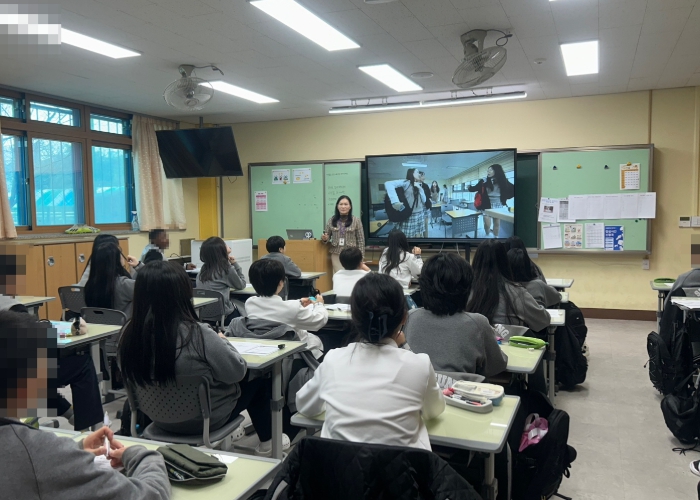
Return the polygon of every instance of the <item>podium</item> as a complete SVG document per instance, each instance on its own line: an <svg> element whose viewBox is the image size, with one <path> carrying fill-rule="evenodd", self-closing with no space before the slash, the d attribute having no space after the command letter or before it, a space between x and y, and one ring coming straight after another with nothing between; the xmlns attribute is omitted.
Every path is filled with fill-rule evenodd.
<svg viewBox="0 0 700 500"><path fill-rule="evenodd" d="M289 256L302 272L325 272L326 274L317 278L315 286L322 293L332 289L332 282L333 270L329 252L328 251L329 247L318 240L286 240L285 255ZM258 258L260 258L268 253L265 246L266 242L265 238L258 240Z"/></svg>

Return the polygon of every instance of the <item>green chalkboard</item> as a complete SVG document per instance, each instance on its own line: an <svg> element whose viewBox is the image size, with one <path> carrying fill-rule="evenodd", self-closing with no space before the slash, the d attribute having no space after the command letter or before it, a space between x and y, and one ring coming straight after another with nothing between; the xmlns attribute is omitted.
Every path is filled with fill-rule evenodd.
<svg viewBox="0 0 700 500"><path fill-rule="evenodd" d="M351 163L328 163L324 164L325 174L325 218L326 220L334 214L335 209L335 205L339 196L344 195L348 196L352 200L353 206L353 214L360 218L361 200L361 166L360 162L353 162Z"/></svg>
<svg viewBox="0 0 700 500"><path fill-rule="evenodd" d="M651 175L653 146L638 146L627 148L609 148L583 149L564 151L546 151L541 153L540 188L540 197L565 198L571 195L611 194L624 193L643 193L652 191L650 183ZM651 251L649 233L650 221L642 219L611 220L579 220L577 224L601 222L607 225L618 225L624 227L624 251ZM620 189L620 165L629 163L640 163L640 190L624 191ZM587 251L606 252L602 249L591 249ZM543 248L543 243L540 235L540 248ZM564 223L562 223L562 235L564 230Z"/></svg>
<svg viewBox="0 0 700 500"><path fill-rule="evenodd" d="M518 153L515 183L516 216L515 235L519 236L523 241L527 248L537 248L537 220L539 180L539 153Z"/></svg>

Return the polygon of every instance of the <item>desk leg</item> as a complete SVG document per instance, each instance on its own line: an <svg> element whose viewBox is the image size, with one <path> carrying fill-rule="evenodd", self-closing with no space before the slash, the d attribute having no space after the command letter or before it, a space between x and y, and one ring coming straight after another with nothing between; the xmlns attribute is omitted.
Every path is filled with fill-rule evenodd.
<svg viewBox="0 0 700 500"><path fill-rule="evenodd" d="M489 453L485 465L485 472L483 489L484 497L488 500L496 500L498 493L498 482L495 476L495 453Z"/></svg>
<svg viewBox="0 0 700 500"><path fill-rule="evenodd" d="M665 293L661 290L658 291L657 304L657 333L660 328L660 322L663 311L665 299Z"/></svg>
<svg viewBox="0 0 700 500"><path fill-rule="evenodd" d="M34 306L30 306L27 308L29 313L35 316L38 316L40 305L32 305Z"/></svg>
<svg viewBox="0 0 700 500"><path fill-rule="evenodd" d="M283 458L282 443L283 426L282 421L282 410L284 405L284 401L282 395L282 363L281 360L272 365L272 398L271 402L272 424L272 458L281 460Z"/></svg>
<svg viewBox="0 0 700 500"><path fill-rule="evenodd" d="M555 370L555 362L556 354L554 342L556 327L550 327L548 330L548 340L549 344L548 349L548 354L549 358L547 363L548 369L547 371L548 375L548 395L552 406L556 407L555 402L555 391L556 387Z"/></svg>

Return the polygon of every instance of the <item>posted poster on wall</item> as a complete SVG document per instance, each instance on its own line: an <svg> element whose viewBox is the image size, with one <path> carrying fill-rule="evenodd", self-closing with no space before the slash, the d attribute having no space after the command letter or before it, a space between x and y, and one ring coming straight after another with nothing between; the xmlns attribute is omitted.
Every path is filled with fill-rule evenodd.
<svg viewBox="0 0 700 500"><path fill-rule="evenodd" d="M605 251L624 251L624 226L609 226L605 225Z"/></svg>
<svg viewBox="0 0 700 500"><path fill-rule="evenodd" d="M268 204L267 191L255 191L255 212L268 212Z"/></svg>
<svg viewBox="0 0 700 500"><path fill-rule="evenodd" d="M311 168L298 168L293 170L293 183L301 184L312 183L312 172Z"/></svg>
<svg viewBox="0 0 700 500"><path fill-rule="evenodd" d="M290 184L290 169L273 169L272 172L272 185L279 184Z"/></svg>
<svg viewBox="0 0 700 500"><path fill-rule="evenodd" d="M638 163L620 164L620 190L640 190L640 164Z"/></svg>
<svg viewBox="0 0 700 500"><path fill-rule="evenodd" d="M564 224L564 249L579 249L583 248L583 224Z"/></svg>

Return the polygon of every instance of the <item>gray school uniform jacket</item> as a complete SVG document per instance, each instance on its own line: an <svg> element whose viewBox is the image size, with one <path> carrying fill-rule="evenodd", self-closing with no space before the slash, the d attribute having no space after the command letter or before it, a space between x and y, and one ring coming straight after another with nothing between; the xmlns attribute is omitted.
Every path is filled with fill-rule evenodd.
<svg viewBox="0 0 700 500"><path fill-rule="evenodd" d="M141 263L132 269L131 278L122 276L118 277L114 288L113 309L121 311L126 314L127 318L131 318L132 312L134 289L136 276L139 270L143 268L143 264Z"/></svg>
<svg viewBox="0 0 700 500"><path fill-rule="evenodd" d="M297 278L301 278L301 271L299 267L293 262L291 258L279 252L273 252L265 255L260 259L272 259L280 262L284 265L285 273L288 277Z"/></svg>
<svg viewBox="0 0 700 500"><path fill-rule="evenodd" d="M507 325L519 325L526 326L536 333L549 326L551 318L545 307L537 303L531 294L527 291L525 287L516 285L511 283L505 283L506 292L509 296L515 309L515 317L507 312L506 303L503 296L500 297L499 303L494 314L493 323Z"/></svg>
<svg viewBox="0 0 700 500"><path fill-rule="evenodd" d="M234 306L230 298L230 288L240 290L246 287L246 283L245 276L240 265L236 262L230 266L226 275L213 277L214 279L206 281L201 280L202 273L207 265L205 263L201 268L196 280L196 287L202 289L216 291L222 294L224 302L224 315L227 316L234 311Z"/></svg>
<svg viewBox="0 0 700 500"><path fill-rule="evenodd" d="M59 437L51 432L35 429L19 424L0 425L0 448L7 459L3 461L3 470L0 476L0 497L9 499L40 500L50 498L54 500L156 500L169 499L171 492L163 458L159 453L137 445L128 447L122 457L125 474L99 468L94 462L95 456L82 450L82 441L78 444L70 438Z"/></svg>
<svg viewBox="0 0 700 500"><path fill-rule="evenodd" d="M544 282L538 279L533 280L522 284L533 297L537 303L547 308L551 307L561 302L561 296L555 288L548 285Z"/></svg>

